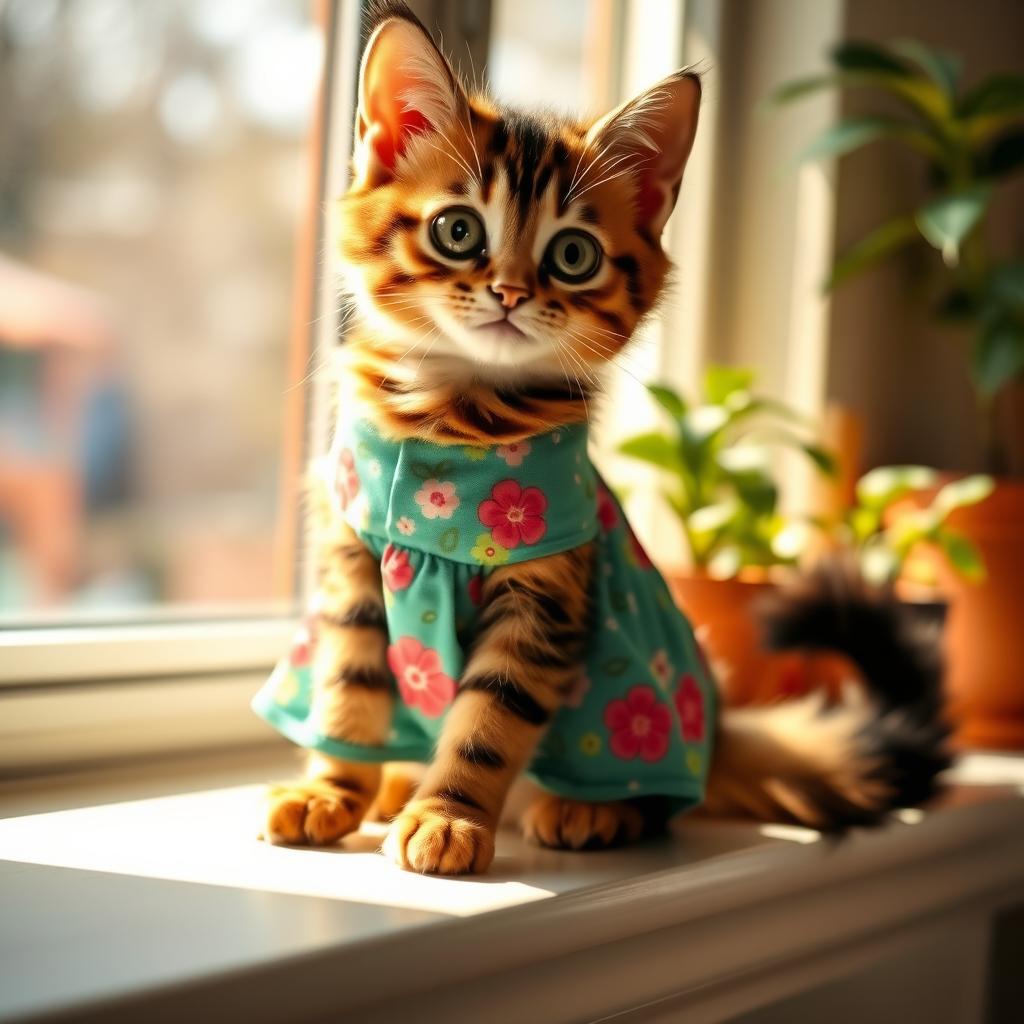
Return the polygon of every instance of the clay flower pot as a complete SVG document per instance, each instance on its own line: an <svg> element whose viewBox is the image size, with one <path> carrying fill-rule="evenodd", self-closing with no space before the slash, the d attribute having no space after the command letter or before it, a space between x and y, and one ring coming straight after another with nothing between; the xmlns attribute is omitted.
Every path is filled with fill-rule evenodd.
<svg viewBox="0 0 1024 1024"><path fill-rule="evenodd" d="M954 574L942 558L935 559L940 586L950 603L946 632L947 678L951 719L957 724L956 739L960 746L1024 750L1024 551L1024 482L998 480L996 490L980 504L955 510L949 524L967 535L981 551L987 570L986 580L975 585Z"/></svg>
<svg viewBox="0 0 1024 1024"><path fill-rule="evenodd" d="M726 702L732 706L772 703L824 690L830 699L838 700L845 685L860 678L859 669L843 654L821 651L765 651L758 617L758 605L775 591L777 584L763 577L744 577L722 580L670 570L663 573L678 604L690 620L718 678ZM923 623L940 629L946 617L948 605L943 601L904 599L903 604Z"/></svg>

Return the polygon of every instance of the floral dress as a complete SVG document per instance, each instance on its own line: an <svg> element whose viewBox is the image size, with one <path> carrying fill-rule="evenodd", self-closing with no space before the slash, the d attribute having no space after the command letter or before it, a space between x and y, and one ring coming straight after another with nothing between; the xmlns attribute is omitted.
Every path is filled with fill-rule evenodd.
<svg viewBox="0 0 1024 1024"><path fill-rule="evenodd" d="M650 795L668 796L679 809L701 801L711 752L714 683L689 623L674 605L666 585L629 528L620 507L588 460L586 426L565 427L516 444L480 448L384 439L366 420L340 424L333 447L320 469L329 474L338 510L380 562L389 635L388 660L397 694L390 738L381 748L343 742L317 732L310 714L312 625L303 629L291 650L253 701L254 710L294 742L342 758L364 761L430 760L457 686L478 615L483 579L498 566L562 552L593 540L597 544L593 630L578 683L544 735L528 771L537 783L556 794L588 801Z"/></svg>

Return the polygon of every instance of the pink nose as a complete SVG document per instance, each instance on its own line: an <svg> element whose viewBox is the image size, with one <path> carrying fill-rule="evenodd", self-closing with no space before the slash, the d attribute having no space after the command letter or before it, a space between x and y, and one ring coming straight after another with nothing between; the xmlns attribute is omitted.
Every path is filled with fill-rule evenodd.
<svg viewBox="0 0 1024 1024"><path fill-rule="evenodd" d="M490 289L499 299L503 308L514 309L518 304L527 300L531 294L527 288L498 282L490 285Z"/></svg>

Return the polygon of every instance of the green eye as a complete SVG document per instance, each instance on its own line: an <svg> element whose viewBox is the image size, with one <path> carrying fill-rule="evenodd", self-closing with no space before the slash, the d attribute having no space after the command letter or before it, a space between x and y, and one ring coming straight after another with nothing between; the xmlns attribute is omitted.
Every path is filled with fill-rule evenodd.
<svg viewBox="0 0 1024 1024"><path fill-rule="evenodd" d="M452 259L468 259L480 255L485 247L486 238L483 224L479 216L471 209L464 207L453 207L442 211L432 221L430 231L432 242L441 254Z"/></svg>
<svg viewBox="0 0 1024 1024"><path fill-rule="evenodd" d="M558 279L568 283L580 283L592 277L600 267L602 252L599 243L588 233L574 229L569 229L559 233L548 245L545 255L545 264L552 275Z"/></svg>

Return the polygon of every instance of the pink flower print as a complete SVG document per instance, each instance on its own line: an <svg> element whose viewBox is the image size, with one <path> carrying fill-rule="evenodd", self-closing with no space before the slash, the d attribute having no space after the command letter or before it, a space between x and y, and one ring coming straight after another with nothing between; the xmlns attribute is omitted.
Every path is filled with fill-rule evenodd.
<svg viewBox="0 0 1024 1024"><path fill-rule="evenodd" d="M399 532L406 536L410 536L415 532L416 524L414 520L406 516L402 516L397 520L396 525Z"/></svg>
<svg viewBox="0 0 1024 1024"><path fill-rule="evenodd" d="M521 543L528 545L536 544L546 533L546 525L543 515L547 507L547 500L543 492L537 487L522 488L518 482L508 479L493 486L491 498L481 502L478 508L478 517L483 524L491 529L491 536L495 543L507 549L515 548Z"/></svg>
<svg viewBox="0 0 1024 1024"><path fill-rule="evenodd" d="M482 602L483 576L479 575L474 575L469 578L467 586L468 595L473 605L479 607Z"/></svg>
<svg viewBox="0 0 1024 1024"><path fill-rule="evenodd" d="M413 496L420 507L421 513L426 519L450 519L460 503L454 484L450 482L441 482L434 479L430 479L424 482L423 487Z"/></svg>
<svg viewBox="0 0 1024 1024"><path fill-rule="evenodd" d="M504 461L511 467L517 467L521 465L525 457L530 454L531 446L529 442L524 441L498 446L495 454Z"/></svg>
<svg viewBox="0 0 1024 1024"><path fill-rule="evenodd" d="M409 706L417 708L430 718L439 717L454 698L456 687L454 680L443 672L440 657L437 651L423 646L417 639L411 636L404 636L389 647L387 656L389 665L395 677L404 702Z"/></svg>
<svg viewBox="0 0 1024 1024"><path fill-rule="evenodd" d="M611 733L610 748L613 754L622 759L633 759L638 756L644 761L650 763L662 760L668 749L672 718L668 707L659 701L653 688L645 685L638 685L631 688L624 699L613 700L605 707L604 722Z"/></svg>
<svg viewBox="0 0 1024 1024"><path fill-rule="evenodd" d="M608 532L618 525L619 519L618 511L615 502L607 488L600 486L597 493L597 518L604 532Z"/></svg>
<svg viewBox="0 0 1024 1024"><path fill-rule="evenodd" d="M343 448L339 454L335 471L335 490L341 509L346 510L360 490L360 480L355 468L354 456L349 448Z"/></svg>
<svg viewBox="0 0 1024 1024"><path fill-rule="evenodd" d="M315 629L313 619L309 618L303 624L296 633L293 639L289 655L289 661L292 666L298 668L308 666L311 662L316 643Z"/></svg>
<svg viewBox="0 0 1024 1024"><path fill-rule="evenodd" d="M652 674L661 688L667 691L674 671L672 666L664 649L658 649L654 653L649 663L649 667Z"/></svg>
<svg viewBox="0 0 1024 1024"><path fill-rule="evenodd" d="M381 574L385 586L393 593L403 590L409 587L414 577L415 571L409 560L409 556L406 551L396 548L392 544L388 544L383 551L381 566Z"/></svg>
<svg viewBox="0 0 1024 1024"><path fill-rule="evenodd" d="M699 741L704 738L705 728L704 701L703 693L692 674L688 673L681 677L674 701L680 719L682 736L686 741Z"/></svg>
<svg viewBox="0 0 1024 1024"><path fill-rule="evenodd" d="M575 679L564 696L564 701L565 705L573 708L578 708L582 706L586 695L589 691L591 687L591 681L587 675L581 672L579 676Z"/></svg>

